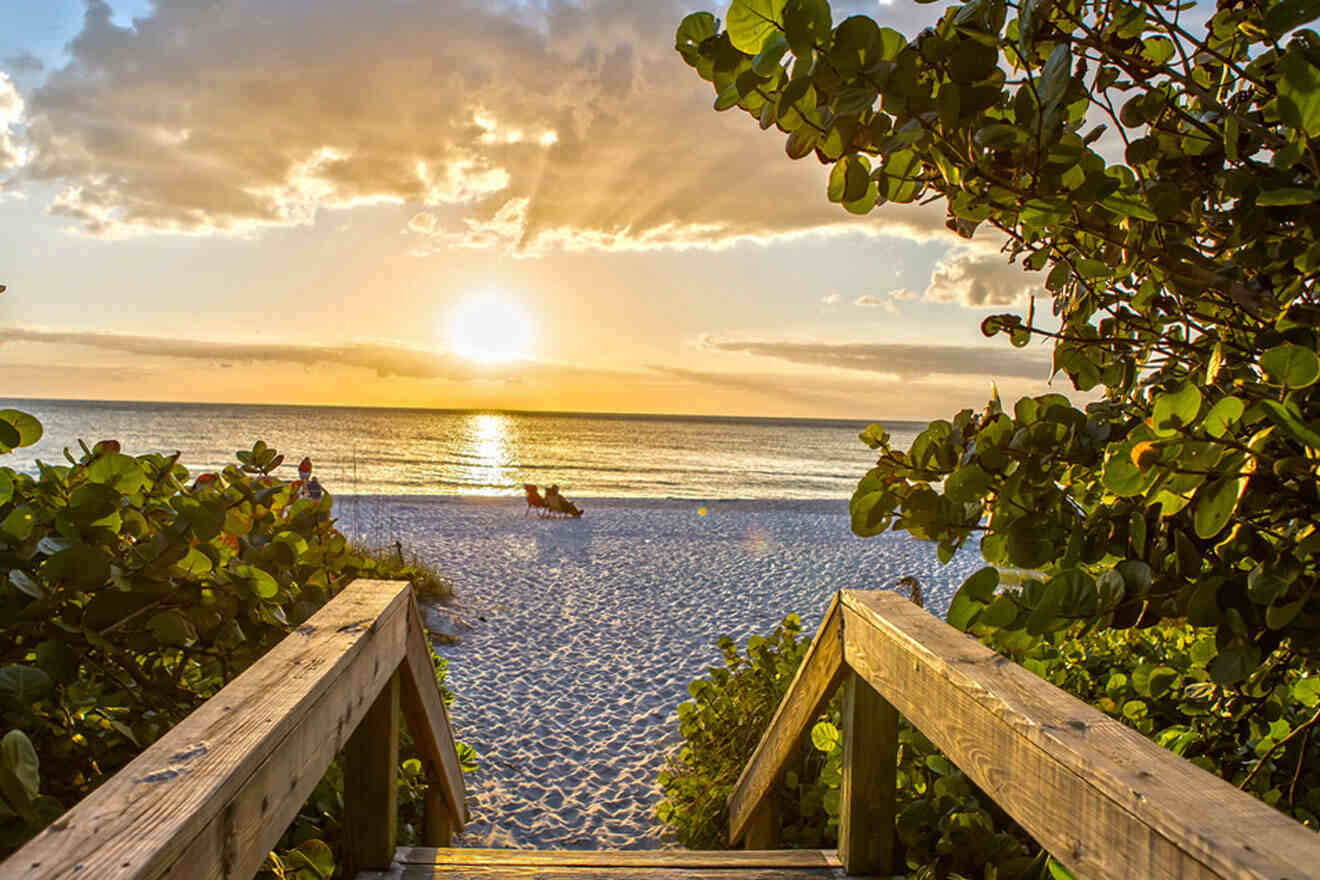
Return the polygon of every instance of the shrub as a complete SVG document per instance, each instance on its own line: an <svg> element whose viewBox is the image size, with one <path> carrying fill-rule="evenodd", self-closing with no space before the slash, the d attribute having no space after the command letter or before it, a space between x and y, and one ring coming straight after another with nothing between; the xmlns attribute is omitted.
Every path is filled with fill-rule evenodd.
<svg viewBox="0 0 1320 880"><path fill-rule="evenodd" d="M351 548L334 525L330 495L314 500L297 498L296 486L271 475L284 458L260 441L220 472L191 476L174 455L124 455L116 441L102 441L57 466L38 461L36 477L0 467L0 701L7 727L0 762L0 857L6 855L109 777L298 626L355 576L377 574L379 564ZM338 808L325 793L336 786L332 770L294 827L304 852L289 858L321 865L324 854L307 829L325 827ZM25 413L0 412L0 452L40 438L40 424ZM405 798L405 814L418 809L415 798Z"/></svg>
<svg viewBox="0 0 1320 880"><path fill-rule="evenodd" d="M1320 747L1310 733L1320 717L1320 677L1304 675L1283 651L1266 660L1261 676L1244 692L1216 686L1206 665L1214 659L1215 632L1173 620L1146 629L1090 631L1079 625L1009 653L1032 672L1205 769L1219 775L1313 828L1320 826L1320 781L1313 770ZM657 813L685 845L697 848L727 847L727 794L756 747L810 643L792 615L768 638L752 637L744 659L727 637L719 642L726 661L689 687L694 699L679 706L680 730L685 742L659 777L665 797ZM902 718L899 731L896 831L899 860L917 877L977 876L990 864L1000 878L1064 876L1023 830L915 728ZM812 728L810 739L772 795L785 810L784 842L791 846L818 847L836 844L842 762L840 714L837 699ZM1005 634L987 626L979 634L992 645Z"/></svg>

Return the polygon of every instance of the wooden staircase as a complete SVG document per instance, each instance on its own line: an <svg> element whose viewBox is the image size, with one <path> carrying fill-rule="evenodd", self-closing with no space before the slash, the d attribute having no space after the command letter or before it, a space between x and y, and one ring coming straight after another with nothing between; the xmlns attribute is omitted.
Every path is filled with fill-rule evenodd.
<svg viewBox="0 0 1320 880"><path fill-rule="evenodd" d="M729 798L729 843L746 849L715 852L486 850L449 847L468 820L464 782L418 608L407 583L356 580L278 646L0 866L0 880L250 880L336 756L343 752L345 794L343 876L357 880L611 880L759 880L887 875L903 869L894 860L897 725L900 712L1078 878L1250 878L1278 880L1320 877L1320 836L1220 779L1177 757L891 592L843 591L835 597L796 677ZM840 793L839 851L779 850L775 781L838 687L843 687L843 775ZM418 748L428 779L421 847L396 848L398 738L405 721Z"/></svg>

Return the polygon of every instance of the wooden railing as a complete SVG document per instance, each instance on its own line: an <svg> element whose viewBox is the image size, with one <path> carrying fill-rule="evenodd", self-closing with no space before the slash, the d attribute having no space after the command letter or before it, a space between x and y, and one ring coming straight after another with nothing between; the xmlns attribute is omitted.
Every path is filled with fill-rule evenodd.
<svg viewBox="0 0 1320 880"><path fill-rule="evenodd" d="M467 820L464 786L445 706L435 678L428 642L410 586L405 582L359 580L350 584L306 623L0 866L0 880L211 878L252 878L340 750L344 752L345 877L362 870L388 870L394 855L400 705L429 777L424 838L428 845L444 847Z"/></svg>
<svg viewBox="0 0 1320 880"><path fill-rule="evenodd" d="M1060 862L1080 877L1147 878L1229 877L1238 878L1303 878L1320 876L1320 835L1106 716L893 593L845 590L835 598L792 685L730 796L730 843L744 841L749 850L775 846L774 784L801 739L823 709L836 686L842 683L844 750L838 854L849 874L888 874L892 868L898 714L903 714Z"/></svg>

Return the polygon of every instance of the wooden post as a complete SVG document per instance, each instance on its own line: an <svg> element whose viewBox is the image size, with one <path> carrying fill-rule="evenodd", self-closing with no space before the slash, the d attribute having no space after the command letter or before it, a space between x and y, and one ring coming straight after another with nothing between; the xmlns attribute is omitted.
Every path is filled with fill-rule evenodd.
<svg viewBox="0 0 1320 880"><path fill-rule="evenodd" d="M889 874L893 868L898 732L898 712L863 679L850 669L844 682L843 729L843 764L840 796L839 855L847 874Z"/></svg>
<svg viewBox="0 0 1320 880"><path fill-rule="evenodd" d="M344 877L354 877L359 871L388 871L392 865L396 841L398 748L400 719L399 701L400 675L396 669L344 748Z"/></svg>
<svg viewBox="0 0 1320 880"><path fill-rule="evenodd" d="M767 792L749 820L744 840L744 848L748 850L766 850L777 849L779 845L780 817L773 784L771 790Z"/></svg>
<svg viewBox="0 0 1320 880"><path fill-rule="evenodd" d="M432 847L447 847L451 846L454 830L454 821L442 787L442 783L438 781L429 781L424 797L424 825L423 844Z"/></svg>

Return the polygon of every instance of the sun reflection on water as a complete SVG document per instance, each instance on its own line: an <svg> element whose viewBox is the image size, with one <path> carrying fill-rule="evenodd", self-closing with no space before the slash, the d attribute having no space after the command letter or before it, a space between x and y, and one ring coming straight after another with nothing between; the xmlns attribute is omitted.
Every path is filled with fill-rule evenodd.
<svg viewBox="0 0 1320 880"><path fill-rule="evenodd" d="M462 442L459 452L461 462L456 465L452 481L461 495L501 495L509 492L512 479L510 475L511 456L511 420L506 415L495 413L473 413L466 418L461 428Z"/></svg>

